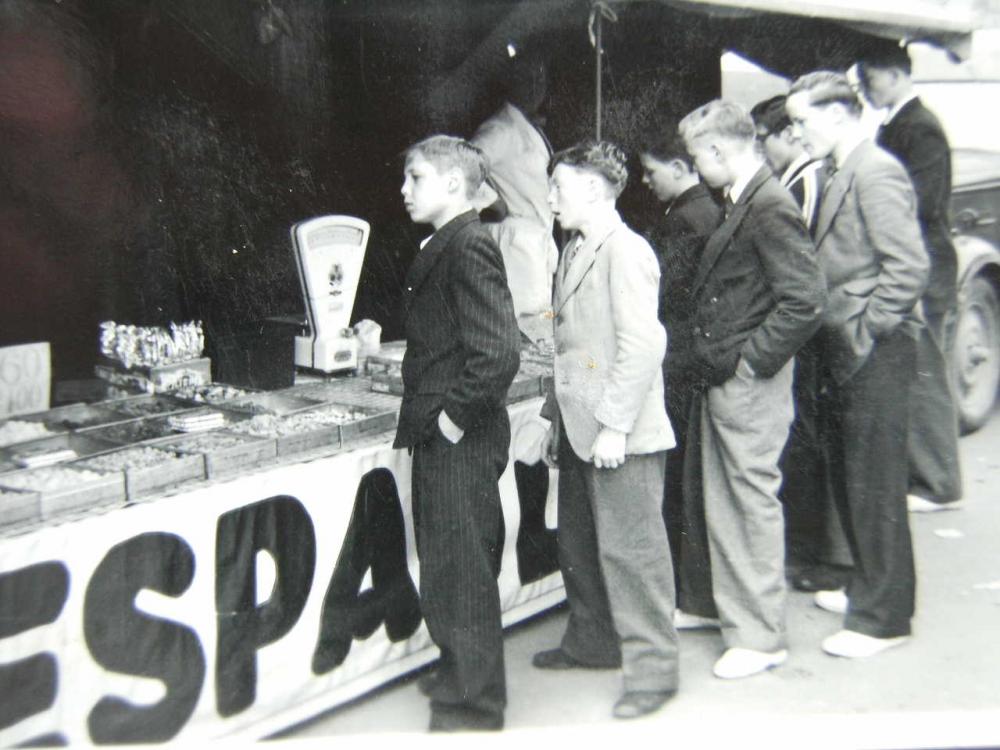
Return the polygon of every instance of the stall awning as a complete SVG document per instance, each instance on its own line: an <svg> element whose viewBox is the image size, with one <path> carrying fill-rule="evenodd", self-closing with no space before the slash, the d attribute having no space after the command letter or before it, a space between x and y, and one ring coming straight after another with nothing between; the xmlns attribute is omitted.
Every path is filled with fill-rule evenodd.
<svg viewBox="0 0 1000 750"><path fill-rule="evenodd" d="M699 12L723 18L747 17L767 13L827 20L868 35L895 40L915 40L926 41L942 46L958 57L964 58L969 54L971 31L997 24L1000 19L997 9L980 0L859 0L657 0L680 9ZM615 0L619 2L635 2L640 0Z"/></svg>

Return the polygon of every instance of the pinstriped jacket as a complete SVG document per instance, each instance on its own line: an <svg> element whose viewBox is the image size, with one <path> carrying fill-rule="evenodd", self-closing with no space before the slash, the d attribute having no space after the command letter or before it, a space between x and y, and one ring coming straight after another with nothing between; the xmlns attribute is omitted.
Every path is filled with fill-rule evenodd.
<svg viewBox="0 0 1000 750"><path fill-rule="evenodd" d="M442 410L467 435L505 410L507 392L519 366L520 337L500 251L481 225L476 212L467 211L440 228L417 255L408 272L403 305L407 345L402 365L404 391L394 447L410 447L424 442L436 434L438 413Z"/></svg>

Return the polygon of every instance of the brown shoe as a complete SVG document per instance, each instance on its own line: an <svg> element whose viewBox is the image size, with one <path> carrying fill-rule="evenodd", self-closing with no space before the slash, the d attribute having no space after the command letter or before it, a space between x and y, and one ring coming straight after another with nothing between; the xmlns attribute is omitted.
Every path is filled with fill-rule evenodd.
<svg viewBox="0 0 1000 750"><path fill-rule="evenodd" d="M613 712L614 718L625 719L637 718L655 711L662 707L665 703L676 695L676 690L672 691L634 691L626 692L614 705Z"/></svg>

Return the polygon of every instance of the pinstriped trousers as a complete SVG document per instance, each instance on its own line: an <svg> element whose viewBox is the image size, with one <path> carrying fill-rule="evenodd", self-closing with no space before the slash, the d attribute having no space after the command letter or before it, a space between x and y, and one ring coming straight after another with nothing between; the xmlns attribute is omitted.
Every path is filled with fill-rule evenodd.
<svg viewBox="0 0 1000 750"><path fill-rule="evenodd" d="M500 602L497 579L502 553L504 527L498 480L507 465L510 436L509 418L503 409L491 419L466 433L455 445L438 432L426 442L414 447L412 471L413 514L420 571L421 608L431 637L441 651L437 683L431 694L431 711L463 715L470 721L502 718L506 702L505 675Z"/></svg>

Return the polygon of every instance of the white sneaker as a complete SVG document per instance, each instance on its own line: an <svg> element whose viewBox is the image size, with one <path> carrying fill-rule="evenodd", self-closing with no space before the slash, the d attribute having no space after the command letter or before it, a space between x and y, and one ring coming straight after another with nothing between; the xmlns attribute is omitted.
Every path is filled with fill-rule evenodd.
<svg viewBox="0 0 1000 750"><path fill-rule="evenodd" d="M735 647L728 649L716 663L713 669L714 676L723 679L737 679L751 676L782 664L787 659L787 650L783 649L775 652L765 652Z"/></svg>
<svg viewBox="0 0 1000 750"><path fill-rule="evenodd" d="M876 638L854 631L842 630L826 638L822 643L822 649L828 654L848 658L867 658L890 648L901 645L909 640L909 636L905 636L886 638Z"/></svg>
<svg viewBox="0 0 1000 750"><path fill-rule="evenodd" d="M848 599L844 589L833 590L817 591L814 596L814 602L817 607L830 612L838 614L846 614L848 607Z"/></svg>
<svg viewBox="0 0 1000 750"><path fill-rule="evenodd" d="M720 621L716 618L711 618L688 613L675 609L673 617L673 624L676 630L720 629Z"/></svg>
<svg viewBox="0 0 1000 750"><path fill-rule="evenodd" d="M936 503L916 495L907 495L907 501L908 511L914 513L929 513L961 509L965 506L962 500L945 503Z"/></svg>

